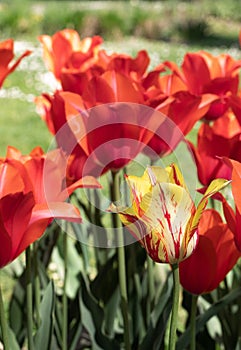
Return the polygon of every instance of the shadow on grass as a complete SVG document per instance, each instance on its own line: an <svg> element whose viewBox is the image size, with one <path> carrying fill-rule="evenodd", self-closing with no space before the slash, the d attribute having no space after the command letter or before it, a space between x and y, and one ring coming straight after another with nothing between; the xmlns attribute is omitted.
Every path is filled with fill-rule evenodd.
<svg viewBox="0 0 241 350"><path fill-rule="evenodd" d="M187 44L193 44L204 45L205 47L216 48L214 47L239 48L239 44L237 36L232 36L234 37L222 35L220 35L211 34L206 36L198 38L187 38L186 41Z"/></svg>

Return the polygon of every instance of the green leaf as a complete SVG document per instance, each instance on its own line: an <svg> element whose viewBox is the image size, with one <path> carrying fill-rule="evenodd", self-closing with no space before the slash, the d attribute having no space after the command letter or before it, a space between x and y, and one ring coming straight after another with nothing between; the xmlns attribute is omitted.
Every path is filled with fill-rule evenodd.
<svg viewBox="0 0 241 350"><path fill-rule="evenodd" d="M118 285L118 270L116 254L107 261L105 265L100 268L97 275L93 281L91 283L90 287L92 292L95 296L97 298L101 300L105 303L108 303L109 300L115 291Z"/></svg>
<svg viewBox="0 0 241 350"><path fill-rule="evenodd" d="M205 313L201 315L196 318L196 335L199 333L206 324L208 320L219 313L224 307L228 305L236 299L241 296L241 287L240 287L233 290L218 301L211 306ZM191 331L189 326L187 329L178 340L177 343L176 348L177 350L181 350L186 349L190 342L190 335Z"/></svg>
<svg viewBox="0 0 241 350"><path fill-rule="evenodd" d="M50 282L47 287L43 296L43 298L41 302L40 309L41 324L36 334L34 339L35 349L38 350L47 349L45 350L52 349L51 344L52 337L53 331L53 317L55 300L54 287L53 282Z"/></svg>
<svg viewBox="0 0 241 350"><path fill-rule="evenodd" d="M114 321L116 317L118 307L120 303L120 292L118 287L115 291L110 298L108 303L106 304L104 308L105 316L105 330L107 334L111 337L115 336L114 335L114 325L115 325Z"/></svg>
<svg viewBox="0 0 241 350"><path fill-rule="evenodd" d="M241 337L239 337L236 345L235 350L241 350Z"/></svg>
<svg viewBox="0 0 241 350"><path fill-rule="evenodd" d="M19 279L16 284L14 288L14 291L10 302L9 311L9 321L10 327L15 335L16 339L19 344L23 343L25 336L25 316L24 312L25 308L25 289L23 288L22 281L23 280Z"/></svg>
<svg viewBox="0 0 241 350"><path fill-rule="evenodd" d="M10 349L13 350L20 350L20 347L18 343L17 342L15 335L11 329L9 327L9 341Z"/></svg>
<svg viewBox="0 0 241 350"><path fill-rule="evenodd" d="M99 305L97 301L93 296L83 277L81 275L81 294L80 301L81 317L82 323L85 328L88 332L92 343L92 348L96 350L104 349L107 350L119 350L120 346L115 339L110 338L108 335L103 334L104 314L103 308Z"/></svg>
<svg viewBox="0 0 241 350"><path fill-rule="evenodd" d="M77 347L78 349L79 344L78 344L81 334L83 330L83 326L81 322L81 318L79 300L79 294L77 294L75 299L73 300L68 300L68 322L69 326L68 333L68 349L71 350L76 350Z"/></svg>
<svg viewBox="0 0 241 350"><path fill-rule="evenodd" d="M9 345L11 350L20 350L20 347L16 339L16 337L14 333L11 328L7 325L9 338ZM2 339L2 331L0 326L0 339Z"/></svg>
<svg viewBox="0 0 241 350"><path fill-rule="evenodd" d="M164 285L157 302L151 314L149 327L147 329L146 335L142 342L140 346L140 350L153 349L153 350L160 349L161 344L163 340L166 328L167 323L169 318L172 307L172 297L173 283L172 276L173 275L169 274Z"/></svg>

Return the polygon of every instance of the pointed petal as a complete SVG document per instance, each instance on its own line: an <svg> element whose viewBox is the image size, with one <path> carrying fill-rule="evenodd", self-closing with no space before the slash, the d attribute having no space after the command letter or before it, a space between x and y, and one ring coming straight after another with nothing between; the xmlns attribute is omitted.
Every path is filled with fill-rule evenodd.
<svg viewBox="0 0 241 350"><path fill-rule="evenodd" d="M229 167L232 168L232 191L235 203L239 211L240 213L241 211L241 198L240 194L241 178L241 163L237 161L228 158L224 158L225 163L228 164Z"/></svg>
<svg viewBox="0 0 241 350"><path fill-rule="evenodd" d="M65 198L69 198L67 197L74 192L77 188L102 188L101 184L93 177L91 176L84 176L84 177L73 183L72 185L68 186L66 190L67 190L68 194Z"/></svg>
<svg viewBox="0 0 241 350"><path fill-rule="evenodd" d="M214 179L208 187L204 194L204 195L197 207L196 213L190 223L190 227L188 229L192 232L196 230L198 226L201 216L207 204L208 200L209 196L210 197L228 185L231 182L224 179Z"/></svg>
<svg viewBox="0 0 241 350"><path fill-rule="evenodd" d="M116 206L112 203L106 211L111 212L115 214L118 214L121 221L135 238L139 240L146 234L145 230L143 233L143 229L142 224L136 215L135 211L133 207L124 207Z"/></svg>
<svg viewBox="0 0 241 350"><path fill-rule="evenodd" d="M166 168L169 174L169 182L170 182L179 186L181 186L187 189L185 184L183 176L181 172L176 164L173 164Z"/></svg>
<svg viewBox="0 0 241 350"><path fill-rule="evenodd" d="M75 222L79 222L79 224L82 220L79 212L77 208L72 205L72 204L64 202L50 202L52 203L44 204L37 204L34 208L30 223L31 224L39 220L46 219L62 219Z"/></svg>

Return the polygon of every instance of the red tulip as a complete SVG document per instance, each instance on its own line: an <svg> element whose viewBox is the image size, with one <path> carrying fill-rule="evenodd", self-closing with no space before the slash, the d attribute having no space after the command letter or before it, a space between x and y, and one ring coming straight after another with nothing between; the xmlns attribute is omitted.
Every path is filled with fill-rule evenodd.
<svg viewBox="0 0 241 350"><path fill-rule="evenodd" d="M206 94L200 97L195 96L186 91L181 91L175 93L171 96L163 101L160 105L156 107L157 110L168 116L163 124L162 122L157 130L157 131L148 144L144 151L147 155L154 159L158 157L166 155L172 152L180 142L184 140L184 136L188 134L198 120L200 120L205 114L209 108L210 104L214 100L214 96Z"/></svg>
<svg viewBox="0 0 241 350"><path fill-rule="evenodd" d="M56 92L52 99L43 97L46 102L42 105L45 109L46 120L55 134L59 147L63 148L66 153L72 157L72 175L78 167L77 162L79 162L79 172L83 170L86 175L91 174L96 177L109 169L118 170L124 166L140 153L151 138L155 132L157 127L165 120L164 116L150 108L136 103L122 103L118 102L128 100L137 102L139 97L132 84L125 76L112 72L106 72L104 78L100 78L91 86L86 86L86 92L81 99L79 95L67 92ZM115 89L110 86L111 77L115 84ZM37 103L41 103L40 99Z"/></svg>
<svg viewBox="0 0 241 350"><path fill-rule="evenodd" d="M23 58L31 53L32 52L28 50L23 53L15 62L13 62L14 54L14 42L11 38L2 42L0 42L0 87L2 86L4 81L9 74L13 72L20 63Z"/></svg>
<svg viewBox="0 0 241 350"><path fill-rule="evenodd" d="M89 83L92 78L101 76L103 77L104 73L111 72L116 72L113 74L126 77L126 81L137 84L142 84L142 80L146 78L146 71L148 67L150 60L148 56L146 51L143 50L138 52L137 56L134 58L128 55L115 53L110 55L105 51L101 50L98 54L98 59L90 66L84 70L81 64L74 69L70 67L62 69L61 80L61 84L64 91L68 91L76 93L82 95L84 92L88 83ZM139 86L138 89L142 89Z"/></svg>
<svg viewBox="0 0 241 350"><path fill-rule="evenodd" d="M145 76L148 66L150 62L150 58L145 50L142 50L138 52L136 57L134 58L128 55L115 53L111 55L108 64L106 68L106 70L113 70L119 73L131 78L134 81L140 81Z"/></svg>
<svg viewBox="0 0 241 350"><path fill-rule="evenodd" d="M29 156L24 156L17 150L13 148L9 148L5 159L1 159L0 164L0 232L1 237L0 258L0 267L4 266L12 261L24 251L29 245L42 236L46 228L54 218L60 218L71 221L81 222L81 218L78 210L71 204L63 201L78 187L89 186L97 187L96 180L89 178L83 179L66 187L65 182L65 172L63 167L66 162L61 151L57 150L45 155L40 148L35 148Z"/></svg>
<svg viewBox="0 0 241 350"><path fill-rule="evenodd" d="M180 280L183 287L189 292L193 294L202 294L210 292L218 287L220 283L234 266L240 256L240 253L235 246L233 234L226 223L223 223L222 219L218 212L212 209L208 209L203 212L198 228L199 240L196 249L190 257L180 263Z"/></svg>
<svg viewBox="0 0 241 350"><path fill-rule="evenodd" d="M198 132L198 139L196 147L190 143L197 167L199 180L205 187L214 179L220 177L230 179L231 174L231 170L223 161L220 157L229 157L237 160L241 160L241 127L232 112L230 112L225 114L222 118L215 121L212 126L206 124L202 124Z"/></svg>
<svg viewBox="0 0 241 350"><path fill-rule="evenodd" d="M43 45L44 53L44 59L49 70L55 75L56 79L60 80L62 70L65 68L75 69L76 65L79 68L81 64L82 70L83 71L89 68L96 60L98 56L99 45L103 42L100 36L95 36L92 38L86 38L81 40L78 33L71 29L64 29L54 34L52 37L48 35L42 35L38 38Z"/></svg>
<svg viewBox="0 0 241 350"><path fill-rule="evenodd" d="M181 69L173 62L165 62L165 65L173 71L173 74L178 76L186 85L189 92L194 95L199 96L209 93L214 95L219 98L213 102L205 115L206 119L211 120L215 119L223 115L227 110L230 105L230 96L237 94L239 82L239 71L241 64L241 60L234 60L230 55L222 54L218 56L214 56L207 52L203 51L201 51L194 53L187 53L182 64Z"/></svg>
<svg viewBox="0 0 241 350"><path fill-rule="evenodd" d="M160 76L160 73L165 72L165 68L164 64L161 64L153 70L148 73L146 77L143 78L142 83L143 88L145 92L144 93L146 102L145 103L154 108L158 107L161 104L168 98L173 96L176 92L183 91L187 91L187 88L183 81L176 75L172 74L167 74ZM173 98L170 100L172 101L175 99Z"/></svg>
<svg viewBox="0 0 241 350"><path fill-rule="evenodd" d="M148 74L142 83L144 90L144 94L145 104L149 105L167 116L169 121L166 120L166 123L162 123L148 145L149 146L143 150L147 155L154 159L160 156L163 156L173 151L175 148L184 138L194 126L197 121L204 117L213 102L217 100L217 96L210 94L203 94L199 96L193 94L188 91L185 83L179 75L175 74L168 74L160 76L160 73L165 70L165 65L161 64Z"/></svg>
<svg viewBox="0 0 241 350"><path fill-rule="evenodd" d="M232 191L234 202L234 209L229 205L226 199L222 197L224 212L229 228L233 232L236 245L239 251L241 252L241 199L240 195L241 179L241 163L235 160L224 158L224 161L231 170L231 179Z"/></svg>
<svg viewBox="0 0 241 350"><path fill-rule="evenodd" d="M231 95L229 98L230 107L237 118L239 122L240 126L241 124L241 92L240 89L237 95Z"/></svg>

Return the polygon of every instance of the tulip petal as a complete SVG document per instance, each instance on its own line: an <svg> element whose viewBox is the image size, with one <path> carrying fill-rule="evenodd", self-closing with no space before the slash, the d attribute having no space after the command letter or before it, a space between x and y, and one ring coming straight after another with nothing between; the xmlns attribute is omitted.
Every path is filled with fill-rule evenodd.
<svg viewBox="0 0 241 350"><path fill-rule="evenodd" d="M50 202L52 203L44 204L39 204L35 205L32 216L30 221L30 225L31 224L39 220L46 219L62 219L80 223L82 220L80 216L80 214L77 208L72 205L72 204L64 202Z"/></svg>
<svg viewBox="0 0 241 350"><path fill-rule="evenodd" d="M204 236L201 236L194 252L189 258L184 261L180 262L180 281L184 289L188 291L193 294L201 294L205 292L208 288L212 282L215 277L217 266L216 256L214 247L210 240ZM208 269L206 268L208 263Z"/></svg>
<svg viewBox="0 0 241 350"><path fill-rule="evenodd" d="M134 203L140 203L141 200L146 193L150 192L152 187L156 185L157 182L164 182L169 183L168 172L170 172L163 168L157 166L153 166L147 168L144 173L141 177L135 176L126 176L126 179L131 190L131 198Z"/></svg>
<svg viewBox="0 0 241 350"><path fill-rule="evenodd" d="M161 183L154 187L152 193L147 193L143 198L140 205L144 214L140 219L147 225L150 227L150 231L154 230L159 232L159 238L163 243L167 252L168 262L173 262L186 257L187 251L187 245L182 243L189 242L191 238L186 239L184 234L189 234L189 232L185 230L193 212L194 206L193 202L188 192L182 187L172 184Z"/></svg>
<svg viewBox="0 0 241 350"><path fill-rule="evenodd" d="M12 256L11 260L13 260L17 257L31 244L40 238L44 233L49 223L49 219L43 219L35 222L31 224L30 225L24 233L24 234L16 251L15 252L14 256Z"/></svg>
<svg viewBox="0 0 241 350"><path fill-rule="evenodd" d="M224 158L225 163L229 165L232 169L232 191L235 203L239 211L240 213L241 211L241 198L240 194L241 178L241 163L232 159Z"/></svg>
<svg viewBox="0 0 241 350"><path fill-rule="evenodd" d="M131 202L133 206L135 212L138 213L140 209L140 203L144 195L150 191L151 189L151 184L148 176L148 178L147 179L145 172L142 177L132 176L126 176L126 178L130 191Z"/></svg>
<svg viewBox="0 0 241 350"><path fill-rule="evenodd" d="M13 260L17 255L19 245L20 245L23 238L28 227L34 205L34 199L32 191L27 194L21 193L10 194L0 199L0 220L2 223L1 234L2 244L3 248L5 245L4 240L6 243L6 251L2 252L4 259L5 263L3 261L1 262L5 264ZM11 249L9 244L9 240L11 241ZM6 233L9 238L7 240Z"/></svg>
<svg viewBox="0 0 241 350"><path fill-rule="evenodd" d="M214 179L208 187L204 194L203 198L202 198L197 207L196 213L195 214L190 223L190 227L188 227L189 230L193 232L194 231L197 229L201 216L207 204L208 200L208 198L212 196L216 193L221 190L229 184L231 182L224 179Z"/></svg>
<svg viewBox="0 0 241 350"><path fill-rule="evenodd" d="M78 188L102 188L101 184L92 176L84 176L84 177L75 182L71 185L67 187L68 195L72 194L72 192ZM64 197L67 198L68 196Z"/></svg>
<svg viewBox="0 0 241 350"><path fill-rule="evenodd" d="M187 191L187 188L185 184L183 176L181 172L176 164L173 164L166 168L167 172L168 170L169 176L169 182L170 182L179 186L181 186L185 188Z"/></svg>
<svg viewBox="0 0 241 350"><path fill-rule="evenodd" d="M215 289L233 267L239 258L240 254L235 246L233 234L229 229L227 225L223 223L220 214L213 209L209 209L204 211L198 227L199 235L199 241L197 247L192 255L186 260L180 263L180 275L181 283L185 289L194 294L201 294L209 292Z"/></svg>

